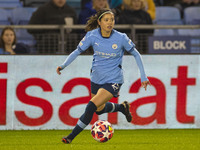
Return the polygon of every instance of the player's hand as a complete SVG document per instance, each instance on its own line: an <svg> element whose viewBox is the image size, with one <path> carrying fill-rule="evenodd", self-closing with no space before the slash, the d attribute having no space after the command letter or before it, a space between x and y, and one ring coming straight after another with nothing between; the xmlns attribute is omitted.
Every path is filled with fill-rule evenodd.
<svg viewBox="0 0 200 150"><path fill-rule="evenodd" d="M60 71L63 69L59 66L58 66L56 70L57 74L60 75L62 73Z"/></svg>
<svg viewBox="0 0 200 150"><path fill-rule="evenodd" d="M141 87L145 88L145 92L146 90L148 85L150 85L151 87L151 85L150 81L144 81L141 83Z"/></svg>

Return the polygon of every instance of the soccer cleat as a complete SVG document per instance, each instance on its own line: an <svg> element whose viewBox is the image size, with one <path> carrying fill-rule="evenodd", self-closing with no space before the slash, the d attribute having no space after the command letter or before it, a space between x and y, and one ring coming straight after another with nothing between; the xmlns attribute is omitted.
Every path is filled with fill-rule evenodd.
<svg viewBox="0 0 200 150"><path fill-rule="evenodd" d="M66 144L69 144L73 141L67 136L62 138L62 142Z"/></svg>
<svg viewBox="0 0 200 150"><path fill-rule="evenodd" d="M125 115L128 122L131 122L132 120L132 116L129 109L130 107L129 103L126 101L125 100L122 104L124 107L124 115Z"/></svg>

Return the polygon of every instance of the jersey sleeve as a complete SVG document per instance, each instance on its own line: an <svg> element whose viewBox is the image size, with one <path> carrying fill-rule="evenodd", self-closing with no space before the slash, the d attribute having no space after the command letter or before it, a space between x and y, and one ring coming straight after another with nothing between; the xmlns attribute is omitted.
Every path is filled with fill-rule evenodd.
<svg viewBox="0 0 200 150"><path fill-rule="evenodd" d="M66 59L62 65L59 66L63 69L73 62L77 57L79 55L84 51L88 49L91 45L92 42L91 37L89 31L81 41L80 40L78 47L77 45L77 49L72 52Z"/></svg>
<svg viewBox="0 0 200 150"><path fill-rule="evenodd" d="M138 67L140 71L141 77L141 82L146 81L148 81L148 79L146 75L143 63L140 53L138 52L136 48L133 48L128 52L134 56Z"/></svg>
<svg viewBox="0 0 200 150"><path fill-rule="evenodd" d="M147 78L143 64L143 62L140 54L135 47L135 45L132 41L131 38L130 40L126 34L124 34L123 42L123 46L126 51L133 55L136 61L138 67L140 71L141 77L141 82L146 81L148 81L148 78Z"/></svg>
<svg viewBox="0 0 200 150"><path fill-rule="evenodd" d="M91 36L90 32L87 32L87 33L79 43L77 48L82 52L88 49L92 44L92 34Z"/></svg>
<svg viewBox="0 0 200 150"><path fill-rule="evenodd" d="M129 37L125 34L124 34L123 38L122 42L123 40L122 46L123 44L124 49L129 52L132 48L135 48L135 44L133 43L131 39L129 39Z"/></svg>
<svg viewBox="0 0 200 150"><path fill-rule="evenodd" d="M73 62L77 57L77 56L81 54L81 53L80 49L77 49L73 51L66 59L62 65L59 66L63 69Z"/></svg>

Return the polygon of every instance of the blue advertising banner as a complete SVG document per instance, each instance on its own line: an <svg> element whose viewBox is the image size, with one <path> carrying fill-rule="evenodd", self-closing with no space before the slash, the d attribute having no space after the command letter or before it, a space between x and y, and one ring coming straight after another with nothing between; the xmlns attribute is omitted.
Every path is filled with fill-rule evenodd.
<svg viewBox="0 0 200 150"><path fill-rule="evenodd" d="M150 38L149 36L148 43L149 53L181 53L191 53L190 37L178 36L151 36Z"/></svg>

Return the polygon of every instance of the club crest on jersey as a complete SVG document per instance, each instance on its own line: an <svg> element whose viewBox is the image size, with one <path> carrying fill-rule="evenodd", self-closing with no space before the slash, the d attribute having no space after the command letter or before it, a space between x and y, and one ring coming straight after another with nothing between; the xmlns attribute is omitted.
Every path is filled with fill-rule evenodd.
<svg viewBox="0 0 200 150"><path fill-rule="evenodd" d="M119 89L119 84L115 83L111 85L113 86L112 87L114 90L115 91Z"/></svg>
<svg viewBox="0 0 200 150"><path fill-rule="evenodd" d="M113 44L112 47L113 49L117 49L118 48L117 44Z"/></svg>

